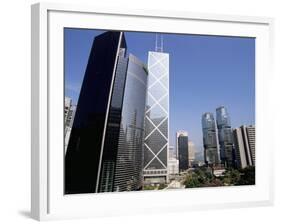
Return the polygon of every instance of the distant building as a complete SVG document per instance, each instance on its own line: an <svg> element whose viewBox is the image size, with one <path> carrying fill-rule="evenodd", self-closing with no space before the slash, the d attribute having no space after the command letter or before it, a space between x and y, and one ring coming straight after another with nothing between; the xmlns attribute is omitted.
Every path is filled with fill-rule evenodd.
<svg viewBox="0 0 281 224"><path fill-rule="evenodd" d="M71 98L67 97L65 97L64 102L64 120L65 124L68 117L68 115L72 102Z"/></svg>
<svg viewBox="0 0 281 224"><path fill-rule="evenodd" d="M195 155L195 161L204 161L205 163L204 156L204 149L202 150L197 150L196 148Z"/></svg>
<svg viewBox="0 0 281 224"><path fill-rule="evenodd" d="M168 157L170 159L176 159L176 151L174 146L169 146Z"/></svg>
<svg viewBox="0 0 281 224"><path fill-rule="evenodd" d="M177 158L176 157L176 151L174 146L169 146L169 150L168 153L169 151L168 162L168 174L170 175L174 175L179 173L179 162Z"/></svg>
<svg viewBox="0 0 281 224"><path fill-rule="evenodd" d="M213 114L208 112L202 115L202 128L203 134L204 154L204 159L206 164L209 165L217 165L219 162L218 151L217 134L216 130L216 126Z"/></svg>
<svg viewBox="0 0 281 224"><path fill-rule="evenodd" d="M197 168L203 166L207 165L206 164L205 162L197 160L196 160L192 162L192 168Z"/></svg>
<svg viewBox="0 0 281 224"><path fill-rule="evenodd" d="M247 135L250 149L252 158L252 164L255 165L255 147L256 143L255 138L255 126L253 125L249 125L251 126L247 126Z"/></svg>
<svg viewBox="0 0 281 224"><path fill-rule="evenodd" d="M239 168L244 168L248 166L254 166L255 164L255 127L253 126L246 126L244 125L240 127L233 130L234 141L235 147L235 152L237 164Z"/></svg>
<svg viewBox="0 0 281 224"><path fill-rule="evenodd" d="M179 171L181 172L187 170L189 166L188 149L188 133L185 131L177 131L176 134L176 149L177 157L179 161Z"/></svg>
<svg viewBox="0 0 281 224"><path fill-rule="evenodd" d="M64 136L65 140L64 142L65 154L66 152L69 140L72 127L76 110L76 105L73 105L72 100L71 98L67 97L65 97L64 112L64 118L65 116L64 123Z"/></svg>
<svg viewBox="0 0 281 224"><path fill-rule="evenodd" d="M216 109L216 119L218 131L218 136L220 147L220 155L221 163L226 166L230 167L234 166L234 158L233 139L230 118L230 117L226 108L227 107L221 106Z"/></svg>
<svg viewBox="0 0 281 224"><path fill-rule="evenodd" d="M175 175L179 173L179 161L175 158L169 158L168 163L168 171L169 175Z"/></svg>
<svg viewBox="0 0 281 224"><path fill-rule="evenodd" d="M188 141L188 155L189 167L192 167L193 162L194 164L195 158L195 154L196 150L195 145L192 141Z"/></svg>

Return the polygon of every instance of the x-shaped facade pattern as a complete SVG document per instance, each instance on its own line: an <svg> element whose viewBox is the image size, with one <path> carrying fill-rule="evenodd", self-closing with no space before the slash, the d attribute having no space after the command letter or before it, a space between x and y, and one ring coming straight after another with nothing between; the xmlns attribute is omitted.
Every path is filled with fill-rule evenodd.
<svg viewBox="0 0 281 224"><path fill-rule="evenodd" d="M169 94L169 56L167 53L157 52L149 52L148 63L148 72L149 70L148 83L147 106L145 117L145 128L144 161L144 171L150 171L165 170L167 169L168 137Z"/></svg>

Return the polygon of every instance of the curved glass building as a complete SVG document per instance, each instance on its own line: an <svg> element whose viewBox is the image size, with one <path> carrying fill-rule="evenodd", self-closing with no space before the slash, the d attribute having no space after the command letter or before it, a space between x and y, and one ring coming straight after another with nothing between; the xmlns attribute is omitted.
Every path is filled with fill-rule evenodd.
<svg viewBox="0 0 281 224"><path fill-rule="evenodd" d="M234 166L235 161L234 158L233 137L232 129L231 128L230 117L227 111L226 107L222 106L216 109L216 118L218 131L218 135L220 147L220 155L221 163L225 165L226 166Z"/></svg>
<svg viewBox="0 0 281 224"><path fill-rule="evenodd" d="M216 126L214 117L212 113L204 113L202 116L202 128L203 134L204 154L204 159L206 164L209 165L215 165L219 163L218 150L217 137Z"/></svg>
<svg viewBox="0 0 281 224"><path fill-rule="evenodd" d="M101 165L99 187L98 192L124 191L141 190L143 181L142 174L143 159L144 123L145 106L147 83L147 70L146 65L141 62L138 58L131 54L127 57L119 56L114 84L113 89L104 142L103 153L101 160Z"/></svg>
<svg viewBox="0 0 281 224"><path fill-rule="evenodd" d="M144 135L144 120L147 85L147 78L148 72L145 64L132 55L126 56L126 41L123 32L107 32L95 37L89 58L85 74L80 93L65 160L65 194L122 191L127 191L138 190L142 188L143 147Z"/></svg>

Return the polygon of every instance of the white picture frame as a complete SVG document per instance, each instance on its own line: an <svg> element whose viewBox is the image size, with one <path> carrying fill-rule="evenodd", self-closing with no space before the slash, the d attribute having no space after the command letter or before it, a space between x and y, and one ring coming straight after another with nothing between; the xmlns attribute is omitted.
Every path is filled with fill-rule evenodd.
<svg viewBox="0 0 281 224"><path fill-rule="evenodd" d="M207 14L198 13L138 10L114 9L98 9L93 6L85 6L43 3L39 3L31 6L32 48L32 127L31 170L31 214L34 219L43 220L70 218L94 217L133 214L191 210L198 209L241 207L268 205L273 204L273 148L270 134L268 130L270 122L273 122L270 115L269 100L273 75L271 70L273 42L273 19L269 18ZM63 195L63 160L64 152L62 130L63 112L57 113L62 109L63 79L63 27L67 27L145 31L231 36L247 36L256 38L256 151L256 186L246 186L181 190L159 192L150 192L99 194Z"/></svg>

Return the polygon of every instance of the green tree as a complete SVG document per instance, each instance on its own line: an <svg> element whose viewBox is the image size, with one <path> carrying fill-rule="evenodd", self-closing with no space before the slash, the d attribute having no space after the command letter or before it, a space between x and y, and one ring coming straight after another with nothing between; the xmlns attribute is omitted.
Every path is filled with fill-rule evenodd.
<svg viewBox="0 0 281 224"><path fill-rule="evenodd" d="M200 187L209 186L216 186L217 183L218 185L218 181L216 181L216 179L213 175L210 168L202 167L195 169L192 173L188 174L184 182L185 187L188 188Z"/></svg>
<svg viewBox="0 0 281 224"><path fill-rule="evenodd" d="M198 176L197 176L193 174L189 175L188 175L185 180L184 182L185 188L190 188L201 187L201 184L199 180L198 181Z"/></svg>
<svg viewBox="0 0 281 224"><path fill-rule="evenodd" d="M161 183L158 188L158 190L161 190L165 188L167 186L165 184Z"/></svg>
<svg viewBox="0 0 281 224"><path fill-rule="evenodd" d="M154 190L157 188L155 186L147 185L145 186L143 186L143 190Z"/></svg>
<svg viewBox="0 0 281 224"><path fill-rule="evenodd" d="M226 171L222 179L222 180L225 186L226 185L238 185L236 184L240 181L241 175L239 171L234 169L230 169Z"/></svg>
<svg viewBox="0 0 281 224"><path fill-rule="evenodd" d="M215 178L210 182L209 182L204 186L209 187L223 186L224 184L219 178Z"/></svg>
<svg viewBox="0 0 281 224"><path fill-rule="evenodd" d="M255 168L254 166L250 166L240 170L241 176L240 180L238 181L237 185L254 185L255 183Z"/></svg>
<svg viewBox="0 0 281 224"><path fill-rule="evenodd" d="M228 169L224 172L223 176L219 177L214 176L210 168L204 167L200 167L189 173L188 173L186 177L185 176L184 184L186 188L205 187L219 186L242 185L251 185L255 184L255 167L248 167L244 169L236 170L238 169L231 169L233 168Z"/></svg>

